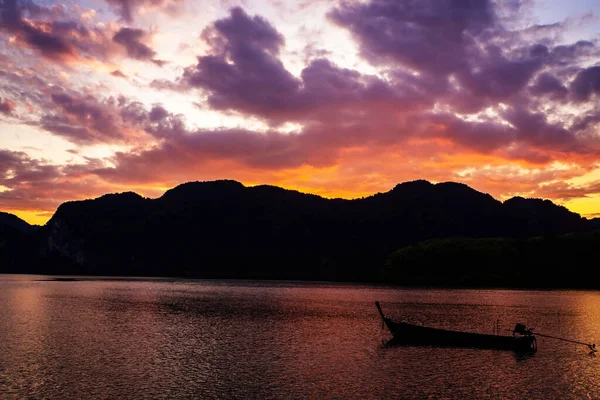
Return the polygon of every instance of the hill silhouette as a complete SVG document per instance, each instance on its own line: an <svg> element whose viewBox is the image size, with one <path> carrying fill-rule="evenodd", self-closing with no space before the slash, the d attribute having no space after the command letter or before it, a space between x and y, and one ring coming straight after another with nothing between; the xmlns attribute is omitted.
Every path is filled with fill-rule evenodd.
<svg viewBox="0 0 600 400"><path fill-rule="evenodd" d="M30 225L25 221L12 214L0 211L0 228L6 227L9 228L14 229L23 233L31 233L35 231L40 226L34 225Z"/></svg>
<svg viewBox="0 0 600 400"><path fill-rule="evenodd" d="M21 268L29 268L32 263L37 260L35 255L36 251L33 248L33 242L32 238L38 227L38 226L31 225L12 214L0 212L0 271L5 270L17 270Z"/></svg>
<svg viewBox="0 0 600 400"><path fill-rule="evenodd" d="M399 184L388 192L353 200L331 199L266 185L247 187L236 181L218 181L185 183L165 192L159 199L147 199L134 193L108 194L96 199L63 203L45 226L27 235L28 246L33 246L37 259L24 261L17 272L28 272L115 275L174 276L217 278L290 279L352 281L398 280L398 274L385 274L388 257L401 248L431 239L459 237L470 238L486 238L499 237L516 240L576 232L589 232L599 227L597 220L589 220L547 200L514 198L503 203L466 185L451 182L435 184L422 180Z"/></svg>

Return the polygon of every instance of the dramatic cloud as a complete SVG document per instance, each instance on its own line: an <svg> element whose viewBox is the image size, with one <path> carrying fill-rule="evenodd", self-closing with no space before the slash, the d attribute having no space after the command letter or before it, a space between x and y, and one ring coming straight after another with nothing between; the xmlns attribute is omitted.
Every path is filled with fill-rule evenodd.
<svg viewBox="0 0 600 400"><path fill-rule="evenodd" d="M346 3L330 13L331 20L349 29L357 39L364 55L375 64L384 64L388 67L387 80L336 66L326 58L312 61L297 78L286 69L279 57L284 44L282 36L269 22L257 16L251 17L239 8L232 9L229 17L216 22L202 33L211 50L211 54L198 57L198 64L185 69L182 79L184 86L200 88L208 95L208 104L215 109L236 111L264 118L275 124L291 121L327 126L321 136L311 135L312 127L302 133L316 142L335 143L342 146L343 141L334 137L343 135L343 124L363 127L361 143L395 143L411 137L444 138L478 151L495 152L539 162L548 158L535 151L510 151L524 143L535 149L569 155L573 153L598 154L597 138L580 138L564 123L549 122L535 96L546 95L557 102L566 97L569 91L551 72L538 72L544 67L565 66L565 57L585 57L594 46L590 41L550 48L543 44L529 43L516 32L506 32L491 3L454 1L421 3L375 0L368 3ZM580 72L572 84L572 91L585 99L593 90L594 68ZM510 50L502 50L501 40L510 42ZM469 118L456 116L456 112L473 116ZM478 114L486 109L492 110L484 116Z"/></svg>
<svg viewBox="0 0 600 400"><path fill-rule="evenodd" d="M566 21L544 24L539 21L535 2L507 0L383 0L310 2L284 7L277 3L251 0L228 10L225 2L198 9L195 3L182 0L106 0L108 7L90 10L91 3L74 3L72 8L51 0L41 2L4 0L0 22L0 129L8 133L1 138L0 207L18 209L17 204L47 212L62 201L124 189L151 195L186 180L233 178L250 184L271 183L331 196L355 197L386 190L401 181L417 179L462 181L502 199L514 195L548 197L562 202L596 198L600 148L600 47L593 37L600 32L596 26ZM35 145L52 141L47 150ZM302 19L311 14L311 24Z"/></svg>
<svg viewBox="0 0 600 400"><path fill-rule="evenodd" d="M373 64L405 69L448 79L451 83L447 94L458 111L472 113L499 102L512 102L543 68L560 68L564 69L576 67L577 61L592 54L599 54L594 42L580 41L571 45L552 46L552 41L546 38L538 43L529 41L533 29L543 32L546 27L540 26L519 31L506 29L497 13L500 4L504 4L513 13L518 12L520 2L505 2L448 0L444 1L427 0L419 2L388 0L375 0L368 2L344 3L330 12L329 17L335 23L349 30L360 46L361 54ZM543 71L532 88L533 94L551 94L555 97L565 97L566 91L564 85L550 73ZM586 100L594 89L594 69L588 72L582 72L571 88L577 97Z"/></svg>
<svg viewBox="0 0 600 400"><path fill-rule="evenodd" d="M349 29L360 45L362 56L374 63L397 63L421 72L446 75L453 72L459 73L469 69L469 63L472 59L472 50L477 44L477 37L484 34L497 23L491 1L485 0L447 0L443 1L431 0L418 1L375 0L368 2L347 2L332 10L329 15L331 20L341 26Z"/></svg>
<svg viewBox="0 0 600 400"><path fill-rule="evenodd" d="M183 78L188 85L207 89L213 92L209 99L211 106L219 109L239 109L257 112L275 113L290 107L288 97L299 88L300 82L290 74L276 56L284 42L283 36L279 33L264 19L258 16L251 18L240 8L233 8L230 17L216 22L212 27L204 31L203 36L212 49L213 54L198 58L198 65L186 69Z"/></svg>
<svg viewBox="0 0 600 400"><path fill-rule="evenodd" d="M404 80L390 83L375 76L364 75L352 70L338 67L327 59L317 59L304 69L299 80L286 70L278 56L285 40L264 18L248 16L241 8L233 8L230 17L216 22L202 34L206 41L211 46L212 54L198 57L198 65L187 68L182 76L184 85L203 89L209 93L208 102L215 109L241 111L276 121L291 120L302 121L318 119L342 112L368 111L370 107L405 109L422 106L424 102L432 106L431 88L439 84L433 79L420 79L407 75Z"/></svg>

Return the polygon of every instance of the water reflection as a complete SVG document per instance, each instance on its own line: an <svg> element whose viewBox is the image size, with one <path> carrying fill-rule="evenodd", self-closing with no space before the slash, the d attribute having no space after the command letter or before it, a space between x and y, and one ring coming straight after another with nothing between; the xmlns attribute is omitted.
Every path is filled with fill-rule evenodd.
<svg viewBox="0 0 600 400"><path fill-rule="evenodd" d="M504 353L505 352L509 353L513 356L516 361L521 361L526 360L535 356L536 352L534 351L510 351L487 349L480 349L467 347L455 346L428 345L424 344L407 344L393 338L381 343L381 348L399 348L406 347L411 348L411 347L432 349L436 349L441 352L450 349L468 349L477 351L482 352L482 356L486 356L486 352L500 352Z"/></svg>
<svg viewBox="0 0 600 400"><path fill-rule="evenodd" d="M0 276L0 394L19 398L178 398L250 398L273 399L310 398L438 398L567 399L600 398L597 358L581 346L541 339L535 356L507 351L406 346L393 344L387 331L383 329L373 301L382 300L390 317L434 326L491 333L498 318L509 327L520 320L540 331L585 339L596 336L600 296L597 292L428 291L345 285L249 282L126 280L41 281L46 277L11 279Z"/></svg>

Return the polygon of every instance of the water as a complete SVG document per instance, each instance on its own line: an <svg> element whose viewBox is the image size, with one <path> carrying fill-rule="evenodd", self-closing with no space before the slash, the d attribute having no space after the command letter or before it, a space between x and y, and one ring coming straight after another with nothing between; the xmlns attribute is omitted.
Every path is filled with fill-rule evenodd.
<svg viewBox="0 0 600 400"><path fill-rule="evenodd" d="M511 328L515 322L523 322L540 332L600 343L600 292L479 290L423 290L351 285L274 282L154 280L111 280L51 281L52 277L0 275L0 398L69 399L183 399L187 398L292 399L391 399L600 399L600 357L589 356L586 347L539 337L539 350L534 356L523 356L504 351L386 346L389 333L383 330L373 302L378 299L389 316L411 322L446 328L493 333L497 318L503 328Z"/></svg>

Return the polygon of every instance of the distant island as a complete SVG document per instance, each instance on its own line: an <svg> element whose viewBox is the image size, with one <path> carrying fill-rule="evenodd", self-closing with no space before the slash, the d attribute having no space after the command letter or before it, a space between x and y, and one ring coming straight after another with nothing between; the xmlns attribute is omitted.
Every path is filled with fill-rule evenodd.
<svg viewBox="0 0 600 400"><path fill-rule="evenodd" d="M134 193L109 194L93 199L63 203L46 225L34 228L11 214L0 213L0 273L18 273L256 279L281 279L319 281L369 282L403 285L495 287L598 288L597 258L600 251L600 220L585 218L547 200L516 197L502 202L462 184L450 182L435 184L422 180L399 184L388 192L354 200L332 199L266 185L246 187L235 180L183 183L155 199L144 198Z"/></svg>

